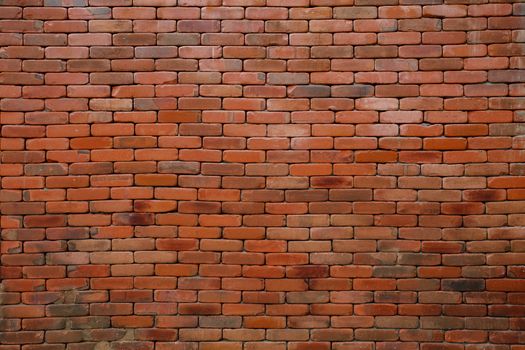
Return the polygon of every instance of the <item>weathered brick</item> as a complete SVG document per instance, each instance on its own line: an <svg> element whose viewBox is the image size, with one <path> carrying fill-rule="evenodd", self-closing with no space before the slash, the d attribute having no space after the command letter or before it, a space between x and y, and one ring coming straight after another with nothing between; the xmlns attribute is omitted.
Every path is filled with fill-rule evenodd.
<svg viewBox="0 0 525 350"><path fill-rule="evenodd" d="M483 0L222 0L0 0L1 182L3 307L0 328L5 350L122 349L338 349L444 349L519 348L525 272L522 234L525 179L523 127L523 4Z"/></svg>

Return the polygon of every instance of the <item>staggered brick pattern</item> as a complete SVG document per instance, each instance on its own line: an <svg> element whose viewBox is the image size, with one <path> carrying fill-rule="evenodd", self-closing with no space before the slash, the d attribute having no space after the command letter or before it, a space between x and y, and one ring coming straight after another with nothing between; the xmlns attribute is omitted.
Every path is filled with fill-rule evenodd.
<svg viewBox="0 0 525 350"><path fill-rule="evenodd" d="M481 350L525 350L525 97L525 2L503 0L0 0L1 224L2 228L0 350Z"/></svg>

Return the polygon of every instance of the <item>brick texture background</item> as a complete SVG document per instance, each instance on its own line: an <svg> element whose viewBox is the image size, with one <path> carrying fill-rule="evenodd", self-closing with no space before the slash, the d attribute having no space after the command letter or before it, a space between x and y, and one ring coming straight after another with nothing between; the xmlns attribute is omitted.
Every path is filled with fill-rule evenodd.
<svg viewBox="0 0 525 350"><path fill-rule="evenodd" d="M525 2L499 0L0 0L1 225L2 229L0 350L477 350L525 350L525 53Z"/></svg>

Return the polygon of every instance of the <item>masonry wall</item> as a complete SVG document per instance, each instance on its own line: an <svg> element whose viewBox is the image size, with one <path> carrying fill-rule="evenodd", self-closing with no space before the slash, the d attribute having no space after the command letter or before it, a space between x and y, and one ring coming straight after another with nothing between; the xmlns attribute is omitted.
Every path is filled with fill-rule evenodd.
<svg viewBox="0 0 525 350"><path fill-rule="evenodd" d="M515 0L0 0L1 238L0 350L525 350L525 58L525 3Z"/></svg>

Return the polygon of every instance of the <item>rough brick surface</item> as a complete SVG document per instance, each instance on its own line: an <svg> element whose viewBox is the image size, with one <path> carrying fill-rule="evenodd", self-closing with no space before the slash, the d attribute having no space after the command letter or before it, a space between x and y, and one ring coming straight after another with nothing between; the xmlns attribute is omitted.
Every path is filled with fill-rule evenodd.
<svg viewBox="0 0 525 350"><path fill-rule="evenodd" d="M461 350L524 350L525 344L525 4L520 0L0 0L1 238L0 350Z"/></svg>

